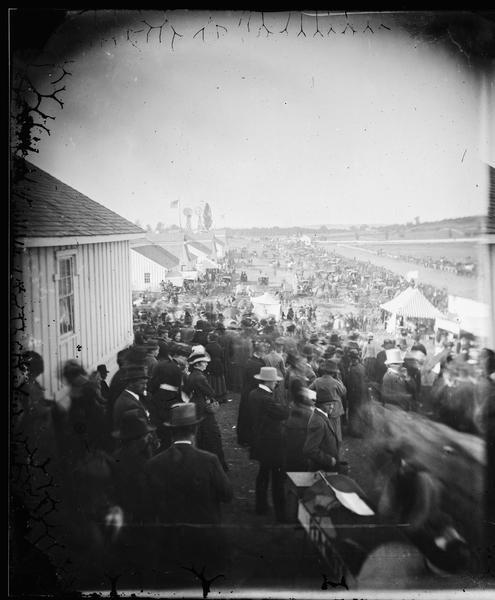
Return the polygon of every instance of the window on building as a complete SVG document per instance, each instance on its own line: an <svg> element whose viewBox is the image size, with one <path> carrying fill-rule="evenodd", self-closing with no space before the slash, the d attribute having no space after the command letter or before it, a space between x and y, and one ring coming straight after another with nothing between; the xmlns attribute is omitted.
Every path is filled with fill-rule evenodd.
<svg viewBox="0 0 495 600"><path fill-rule="evenodd" d="M144 273L144 282L145 284L149 284L151 282L150 273Z"/></svg>
<svg viewBox="0 0 495 600"><path fill-rule="evenodd" d="M74 332L75 327L74 318L74 257L70 256L59 259L59 274L58 287L60 335Z"/></svg>

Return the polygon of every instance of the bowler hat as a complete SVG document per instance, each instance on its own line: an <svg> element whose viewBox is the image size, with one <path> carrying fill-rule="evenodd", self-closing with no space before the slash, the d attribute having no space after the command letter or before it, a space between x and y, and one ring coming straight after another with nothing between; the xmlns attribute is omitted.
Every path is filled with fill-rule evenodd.
<svg viewBox="0 0 495 600"><path fill-rule="evenodd" d="M172 405L170 410L171 418L169 422L164 422L165 426L174 428L179 427L184 427L199 424L204 418L197 418L196 405L190 401L188 403L179 403Z"/></svg>
<svg viewBox="0 0 495 600"><path fill-rule="evenodd" d="M109 373L108 369L107 369L106 365L102 364L98 365L96 370L100 373L105 375Z"/></svg>
<svg viewBox="0 0 495 600"><path fill-rule="evenodd" d="M149 379L147 370L144 366L134 365L130 365L128 366L122 367L122 379L127 382L139 380L144 379Z"/></svg>
<svg viewBox="0 0 495 600"><path fill-rule="evenodd" d="M118 439L125 440L136 439L142 437L148 433L156 430L156 428L148 424L140 409L134 409L125 412L122 416L119 429L112 432L112 436Z"/></svg>
<svg viewBox="0 0 495 600"><path fill-rule="evenodd" d="M261 367L260 372L253 377L258 380L270 382L276 381L280 381L284 378L278 376L277 371L275 367Z"/></svg>

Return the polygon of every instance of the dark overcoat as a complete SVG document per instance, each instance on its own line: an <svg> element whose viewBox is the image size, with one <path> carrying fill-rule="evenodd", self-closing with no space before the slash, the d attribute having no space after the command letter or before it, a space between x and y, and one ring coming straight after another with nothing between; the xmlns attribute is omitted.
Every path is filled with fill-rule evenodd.
<svg viewBox="0 0 495 600"><path fill-rule="evenodd" d="M251 458L268 467L283 467L285 456L285 433L284 422L289 416L289 408L276 401L272 393L259 387L250 393L249 398L250 409L252 413L252 435Z"/></svg>
<svg viewBox="0 0 495 600"><path fill-rule="evenodd" d="M307 436L308 430L308 426L313 410L311 407L303 404L297 404L292 407L286 425L285 464L286 471L308 471L310 466L308 458L304 456L303 451Z"/></svg>
<svg viewBox="0 0 495 600"><path fill-rule="evenodd" d="M317 408L314 409L308 424L308 433L303 451L304 456L310 461L310 470L314 471L319 470L332 470L335 466L339 456L339 443L337 435L333 428L327 415Z"/></svg>
<svg viewBox="0 0 495 600"><path fill-rule="evenodd" d="M251 391L257 388L259 381L254 378L266 364L263 359L252 355L246 362L243 373L241 393L238 416L237 429L237 439L239 444L248 445L252 443L251 435L252 431L252 425L251 418L252 412L249 406L250 401L249 396Z"/></svg>

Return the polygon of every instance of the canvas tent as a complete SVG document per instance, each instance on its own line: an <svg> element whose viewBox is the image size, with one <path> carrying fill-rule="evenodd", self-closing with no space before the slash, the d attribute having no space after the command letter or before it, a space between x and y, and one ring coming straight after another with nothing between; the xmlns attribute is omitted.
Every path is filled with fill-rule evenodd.
<svg viewBox="0 0 495 600"><path fill-rule="evenodd" d="M254 305L253 312L260 318L264 318L273 316L278 320L280 316L280 311L281 305L278 299L268 293L264 293L263 295L252 299L253 307Z"/></svg>
<svg viewBox="0 0 495 600"><path fill-rule="evenodd" d="M177 287L182 287L184 279L183 273L179 271L171 271L165 276L164 281L169 282L173 285Z"/></svg>
<svg viewBox="0 0 495 600"><path fill-rule="evenodd" d="M400 293L390 301L380 305L381 308L391 313L388 329L395 328L396 320L398 316L407 318L428 319L435 319L442 318L444 315L422 294L418 288L411 286Z"/></svg>

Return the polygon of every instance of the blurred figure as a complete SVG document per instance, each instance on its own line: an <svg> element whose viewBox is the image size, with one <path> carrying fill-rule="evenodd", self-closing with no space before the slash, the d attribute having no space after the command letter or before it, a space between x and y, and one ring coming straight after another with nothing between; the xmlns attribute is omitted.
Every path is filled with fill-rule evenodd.
<svg viewBox="0 0 495 600"><path fill-rule="evenodd" d="M387 358L385 362L387 370L383 378L381 393L381 398L384 403L392 404L398 406L407 411L411 410L413 399L414 385L403 366L404 363L400 349L395 348L388 350L386 354Z"/></svg>
<svg viewBox="0 0 495 600"><path fill-rule="evenodd" d="M379 350L378 344L374 339L374 335L370 331L367 335L366 341L363 345L362 350L362 357L363 363L365 370L366 376L369 380L374 381L376 380L376 371L377 357Z"/></svg>
<svg viewBox="0 0 495 600"><path fill-rule="evenodd" d="M347 432L354 437L363 437L368 426L368 403L369 399L366 373L359 354L356 350L349 350L349 367L347 381L347 408L348 412L347 425L348 425Z"/></svg>
<svg viewBox="0 0 495 600"><path fill-rule="evenodd" d="M109 397L109 387L106 381L109 372L105 364L98 365L96 370L100 376L100 390L102 397L107 401Z"/></svg>
<svg viewBox="0 0 495 600"><path fill-rule="evenodd" d="M221 404L226 402L227 391L225 379L224 362L224 351L222 347L218 342L218 335L212 332L208 334L208 343L205 348L206 352L210 357L210 361L207 368L206 373L210 385L215 393L215 399Z"/></svg>
<svg viewBox="0 0 495 600"><path fill-rule="evenodd" d="M286 436L285 449L285 470L289 472L292 471L309 471L309 462L303 453L304 446L306 442L308 426L315 405L316 395L316 391L308 389L300 379L293 379L292 384L291 395L293 402L290 407L289 416L285 425Z"/></svg>
<svg viewBox="0 0 495 600"><path fill-rule="evenodd" d="M156 430L157 435L160 441L160 449L163 450L169 447L171 443L170 429L163 424L170 419L170 410L173 405L182 402L181 389L182 391L182 372L176 361L160 361L154 370L152 378L149 385L149 394L146 405L150 415L150 423Z"/></svg>
<svg viewBox="0 0 495 600"><path fill-rule="evenodd" d="M339 444L342 442L342 434L341 419L344 414L344 403L347 392L347 389L339 378L339 368L337 363L333 358L322 362L319 368L320 376L313 381L308 387L316 392L316 405L327 414L333 430L335 431Z"/></svg>

